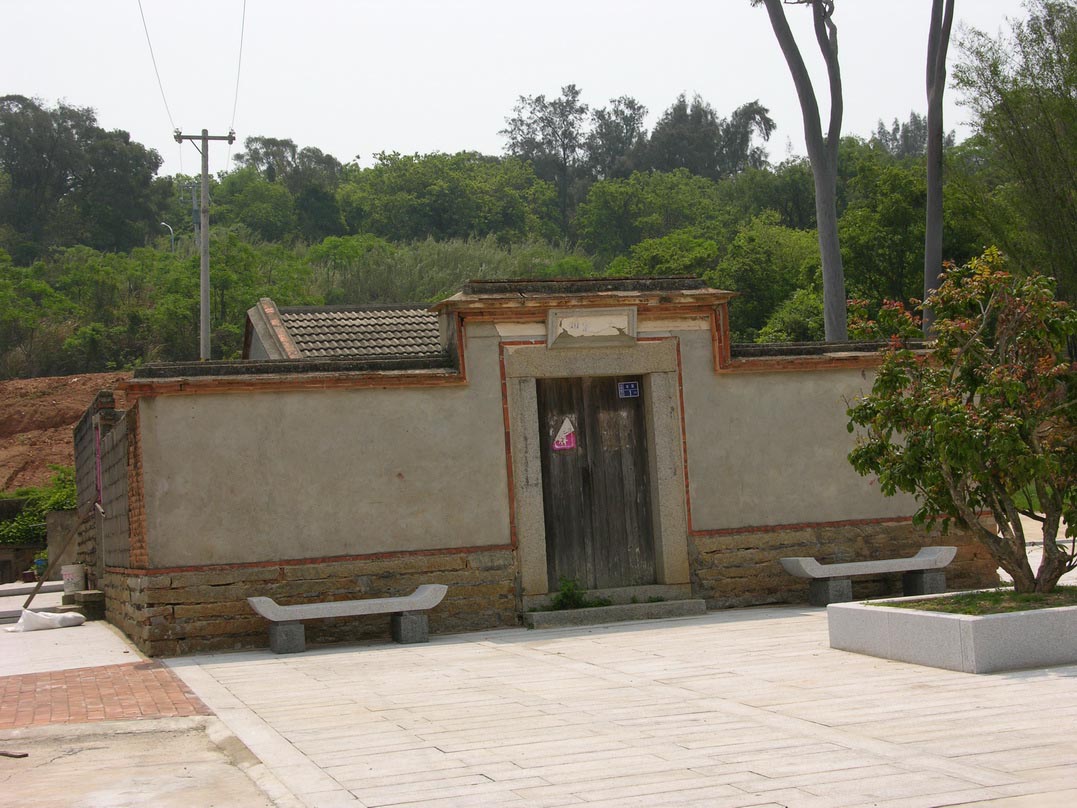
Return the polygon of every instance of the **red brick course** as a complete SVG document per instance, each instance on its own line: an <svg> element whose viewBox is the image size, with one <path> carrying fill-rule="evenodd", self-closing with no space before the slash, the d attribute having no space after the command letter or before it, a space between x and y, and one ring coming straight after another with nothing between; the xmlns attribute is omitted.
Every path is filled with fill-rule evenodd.
<svg viewBox="0 0 1077 808"><path fill-rule="evenodd" d="M167 668L155 660L135 663L0 677L0 730L49 724L209 715L213 713Z"/></svg>

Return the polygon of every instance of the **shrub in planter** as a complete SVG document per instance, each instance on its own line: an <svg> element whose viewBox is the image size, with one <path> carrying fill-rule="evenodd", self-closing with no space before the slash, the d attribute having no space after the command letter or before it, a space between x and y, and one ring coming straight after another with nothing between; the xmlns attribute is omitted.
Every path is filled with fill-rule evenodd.
<svg viewBox="0 0 1077 808"><path fill-rule="evenodd" d="M859 474L876 476L884 495L904 491L918 497L917 524L955 521L973 530L1003 570L1012 577L1016 592L1051 592L1060 577L1077 566L1077 364L1065 352L1067 340L1077 336L1077 312L1054 296L1054 280L1041 275L1019 276L1006 271L1001 254L992 249L961 267L949 265L938 290L924 303L935 313L933 340L926 351L909 350L906 340L919 336L917 316L900 303L887 303L875 320L868 317L865 306L854 301L852 327L857 336L889 340L870 394L854 402L848 411L850 431L859 430L857 445L848 458ZM1038 570L1031 570L1020 516L1025 515L1043 524L1044 551ZM998 526L998 533L980 523L979 514L989 512ZM1059 535L1063 520L1067 524L1066 535Z"/></svg>

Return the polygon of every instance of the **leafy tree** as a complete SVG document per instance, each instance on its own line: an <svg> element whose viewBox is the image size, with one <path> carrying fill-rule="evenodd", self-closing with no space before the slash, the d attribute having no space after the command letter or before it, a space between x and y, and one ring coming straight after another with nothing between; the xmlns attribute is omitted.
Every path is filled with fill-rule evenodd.
<svg viewBox="0 0 1077 808"><path fill-rule="evenodd" d="M16 489L11 495L26 499L26 503L22 511L12 519L0 521L0 544L44 544L47 539L45 522L46 516L50 511L76 508L77 501L74 469L69 467L50 466L54 473L49 483L45 486Z"/></svg>
<svg viewBox="0 0 1077 808"><path fill-rule="evenodd" d="M128 132L95 130L92 140L84 145L85 162L83 170L76 176L76 185L71 194L62 201L61 210L69 209L72 219L80 222L79 232L70 233L64 244L80 243L103 251L125 251L145 244L151 232L157 232L160 212L171 189L168 180L154 178L162 162L157 152L131 140Z"/></svg>
<svg viewBox="0 0 1077 808"><path fill-rule="evenodd" d="M344 231L343 219L337 200L337 196L332 190L316 185L307 185L299 190L298 194L294 197L294 206L299 234L306 243L313 243L332 235L341 235Z"/></svg>
<svg viewBox="0 0 1077 808"><path fill-rule="evenodd" d="M925 117L912 110L907 121L902 122L895 117L889 129L880 119L874 134L870 140L871 144L880 147L892 157L900 159L921 157L926 153L927 137L927 122Z"/></svg>
<svg viewBox="0 0 1077 808"><path fill-rule="evenodd" d="M338 185L343 172L343 166L334 156L314 147L299 148L295 142L290 139L275 138L263 136L247 137L244 143L245 151L235 154L234 160L238 166L251 168L258 172L267 182L284 184L293 195L298 195L304 188L315 187L332 190Z"/></svg>
<svg viewBox="0 0 1077 808"><path fill-rule="evenodd" d="M293 140L263 136L252 136L245 139L244 144L245 150L234 155L233 160L238 166L251 168L263 176L266 181L271 183L283 180L291 171L295 165L298 153L298 146Z"/></svg>
<svg viewBox="0 0 1077 808"><path fill-rule="evenodd" d="M380 269L379 275L387 275L394 249L392 245L380 237L365 234L356 236L330 237L309 250L308 259L322 277L323 293L327 303L353 303L372 302L393 296L373 287L372 268Z"/></svg>
<svg viewBox="0 0 1077 808"><path fill-rule="evenodd" d="M719 154L719 170L722 177L731 177L749 168L760 169L768 165L767 153L764 148L753 143L755 134L767 142L776 128L776 124L769 116L769 109L763 106L757 99L735 109L729 119L721 120L721 144Z"/></svg>
<svg viewBox="0 0 1077 808"><path fill-rule="evenodd" d="M737 341L754 341L777 307L799 288L810 288L816 284L819 272L819 259L816 241L810 232L794 230L780 226L776 213L767 211L740 229L716 268L705 276L710 286L742 293L730 306L730 326Z"/></svg>
<svg viewBox="0 0 1077 808"><path fill-rule="evenodd" d="M874 133L870 140L871 145L881 148L891 156L898 159L912 159L925 157L927 151L928 135L928 119L912 110L907 121L899 121L896 117L889 128L880 120ZM955 145L955 136L952 131L944 136L944 146L949 148Z"/></svg>
<svg viewBox="0 0 1077 808"><path fill-rule="evenodd" d="M782 162L778 166L759 169L748 169L718 184L718 192L723 204L734 210L738 219L746 221L768 209L779 214L781 225L796 229L815 230L815 211L813 182L810 164L805 158L794 158Z"/></svg>
<svg viewBox="0 0 1077 808"><path fill-rule="evenodd" d="M939 288L927 302L935 310L935 341L928 357L919 356L900 341L918 332L915 318L900 304L892 304L873 322L860 309L858 325L878 336L896 335L884 355L871 392L848 409L850 431L862 429L849 460L860 474L876 475L884 495L904 491L919 498L916 523L955 522L972 530L1013 580L1017 592L1050 592L1063 574L1077 567L1077 366L1060 359L1066 338L1077 334L1077 311L1054 298L1054 280L1038 274L1019 277L1007 272L997 251L992 250L963 266L948 269ZM1035 519L1043 524L1044 553L1038 570L1034 573L1028 561L1021 515ZM985 525L978 515L988 511L997 525ZM1068 544L1059 533L1062 520L1068 523Z"/></svg>
<svg viewBox="0 0 1077 808"><path fill-rule="evenodd" d="M591 266L586 257L559 249L542 242L522 242L505 249L492 235L482 239L436 241L431 239L395 245L370 234L358 236L330 238L310 250L309 259L314 271L314 281L328 303L411 303L436 300L452 294L465 280L478 278L558 277L590 274Z"/></svg>
<svg viewBox="0 0 1077 808"><path fill-rule="evenodd" d="M699 237L693 229L678 230L661 237L643 240L631 248L629 257L619 259L610 265L606 274L617 276L679 276L686 275L700 277L706 272L714 269L722 252L718 244L709 239Z"/></svg>
<svg viewBox="0 0 1077 808"><path fill-rule="evenodd" d="M12 264L8 255L0 249L0 374L7 376L22 375L28 376L45 375L55 370L62 343L73 331L70 319L71 304L42 278L42 265L38 264L32 267L17 267Z"/></svg>
<svg viewBox="0 0 1077 808"><path fill-rule="evenodd" d="M830 117L827 135L823 136L818 103L807 68L787 21L782 0L752 0L753 5L764 4L780 47L786 59L801 105L806 145L813 173L815 192L817 233L822 263L826 340L841 341L847 338L845 286L837 223L836 191L838 154L843 108L842 86L838 53L837 29L833 20L834 0L796 0L793 4L808 5L812 12L816 38L827 69L830 97Z"/></svg>
<svg viewBox="0 0 1077 808"><path fill-rule="evenodd" d="M849 288L853 296L867 299L877 306L885 299L905 301L920 299L922 287L922 262L925 190L923 173L918 166L899 163L881 154L869 152L858 162L858 169L848 184L848 204L839 221L839 232Z"/></svg>
<svg viewBox="0 0 1077 808"><path fill-rule="evenodd" d="M0 171L5 177L0 196L0 222L7 223L7 241L17 264L28 265L49 247L83 243L102 249L127 250L144 243L151 227L156 228L168 185L153 180L162 160L156 152L132 141L123 130L106 131L97 126L94 110L61 104L49 110L35 100L13 94L0 98Z"/></svg>
<svg viewBox="0 0 1077 808"><path fill-rule="evenodd" d="M344 167L334 156L314 147L299 148L292 140L257 136L245 139L245 151L235 155L236 164L257 173L268 183L279 186L274 192L279 202L284 198L281 188L286 189L292 201L296 221L292 225L297 235L309 243L319 241L329 235L343 234L343 223L335 194L344 173ZM254 230L258 232L265 229L255 225Z"/></svg>
<svg viewBox="0 0 1077 808"><path fill-rule="evenodd" d="M716 180L733 176L748 168L762 168L767 162L765 149L753 144L753 136L758 135L766 142L776 127L767 110L756 100L743 105L734 111L728 120L719 116L712 107L697 95L689 103L682 93L656 124L646 147L645 167L658 171L672 171L683 167L693 174Z"/></svg>
<svg viewBox="0 0 1077 808"><path fill-rule="evenodd" d="M821 294L814 288L803 288L794 292L792 296L777 307L757 334L756 341L762 343L803 342L818 342L824 338L823 305Z"/></svg>
<svg viewBox="0 0 1077 808"><path fill-rule="evenodd" d="M330 191L336 188L343 175L343 165L332 154L326 153L315 147L303 147L297 152L294 162L285 173L284 182L293 195L299 195L303 189L314 187Z"/></svg>
<svg viewBox="0 0 1077 808"><path fill-rule="evenodd" d="M625 179L604 180L592 186L585 201L580 207L577 219L577 229L583 246L594 253L602 263L627 254L631 247L644 239L661 237L691 227L698 233L713 240L729 241L741 216L722 202L719 185L705 178L691 175L685 168L669 173L635 173Z"/></svg>
<svg viewBox="0 0 1077 808"><path fill-rule="evenodd" d="M7 192L0 200L0 219L10 224L17 241L8 245L17 263L24 265L30 263L51 240L52 232L57 226L56 216L61 200L72 190L83 159L80 143L86 139L95 122L93 110L60 105L54 110L45 109L38 101L17 95L0 96L0 167L7 176Z"/></svg>
<svg viewBox="0 0 1077 808"><path fill-rule="evenodd" d="M557 193L561 232L567 236L572 208L572 186L580 176L585 160L587 140L585 124L589 107L580 101L581 91L572 83L561 88L561 96L548 101L544 95L520 96L514 110L514 115L506 120L506 128L499 133L507 139L506 151L509 155L531 163L538 177L554 183Z"/></svg>
<svg viewBox="0 0 1077 808"><path fill-rule="evenodd" d="M246 167L225 175L220 182L215 199L215 216L217 221L226 224L242 224L258 237L266 241L285 241L294 238L297 228L297 220L293 196L284 185L264 179L253 167Z"/></svg>
<svg viewBox="0 0 1077 808"><path fill-rule="evenodd" d="M1060 296L1077 302L1077 179L1077 5L1072 0L1027 0L1028 20L1013 22L1008 36L995 37L972 29L959 39L962 58L954 70L954 83L963 94L962 102L972 110L977 134L972 148L965 151L963 188L991 233L1005 245L1008 255L1026 271L1038 267L1057 278Z"/></svg>
<svg viewBox="0 0 1077 808"><path fill-rule="evenodd" d="M599 180L618 177L627 177L638 167L642 152L647 142L647 134L643 124L648 110L631 97L624 96L611 100L610 106L593 110L591 114L591 128L585 139L586 165L592 179Z"/></svg>
<svg viewBox="0 0 1077 808"><path fill-rule="evenodd" d="M546 236L556 233L552 186L538 179L532 169L519 159L500 159L471 152L462 152L454 155L436 153L424 155L379 154L376 165L366 170L350 167L338 191L338 199L348 233L367 232L396 241L482 237L493 234L506 243L528 239L531 235Z"/></svg>

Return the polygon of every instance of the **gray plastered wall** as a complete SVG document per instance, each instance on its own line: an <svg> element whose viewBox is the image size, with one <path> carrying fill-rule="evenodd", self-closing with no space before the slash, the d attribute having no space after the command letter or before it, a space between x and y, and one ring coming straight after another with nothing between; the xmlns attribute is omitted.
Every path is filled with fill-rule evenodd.
<svg viewBox="0 0 1077 808"><path fill-rule="evenodd" d="M762 373L752 372L715 373L710 335L681 332L686 440L688 445L690 495L694 530L712 530L910 516L917 508L909 496L884 497L870 479L857 475L846 458L855 444L855 436L847 431L847 403L871 388L873 371L838 369Z"/></svg>
<svg viewBox="0 0 1077 808"><path fill-rule="evenodd" d="M496 341L472 336L466 355L472 377L467 385L207 394L145 398L139 401L149 556L151 567L177 567L501 545L509 544L507 477Z"/></svg>

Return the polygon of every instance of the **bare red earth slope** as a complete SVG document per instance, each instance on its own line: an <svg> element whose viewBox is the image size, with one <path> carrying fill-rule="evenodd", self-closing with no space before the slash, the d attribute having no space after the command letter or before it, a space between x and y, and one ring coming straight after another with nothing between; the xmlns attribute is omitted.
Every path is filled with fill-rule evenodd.
<svg viewBox="0 0 1077 808"><path fill-rule="evenodd" d="M130 373L102 373L0 381L0 491L10 491L21 487L41 485L48 482L52 475L49 465L74 465L72 430L99 390L114 388L120 382L130 377Z"/></svg>

